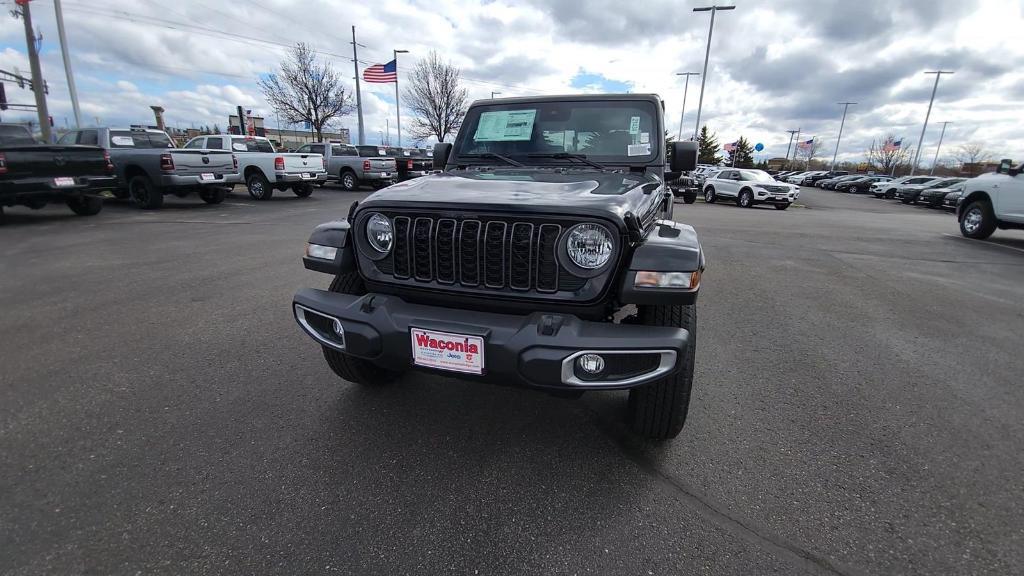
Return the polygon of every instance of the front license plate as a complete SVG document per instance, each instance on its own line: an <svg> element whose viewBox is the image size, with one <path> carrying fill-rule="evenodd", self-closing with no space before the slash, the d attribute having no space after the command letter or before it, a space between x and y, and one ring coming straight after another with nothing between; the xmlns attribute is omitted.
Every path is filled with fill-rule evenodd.
<svg viewBox="0 0 1024 576"><path fill-rule="evenodd" d="M215 175L212 173L201 173L200 177L202 181L212 181L216 179Z"/></svg>
<svg viewBox="0 0 1024 576"><path fill-rule="evenodd" d="M75 181L73 177L59 177L54 179L54 185L57 187L66 187L75 185Z"/></svg>
<svg viewBox="0 0 1024 576"><path fill-rule="evenodd" d="M482 337L463 335L416 328L410 328L413 361L414 365L457 372L476 374L482 374L484 365L484 341Z"/></svg>

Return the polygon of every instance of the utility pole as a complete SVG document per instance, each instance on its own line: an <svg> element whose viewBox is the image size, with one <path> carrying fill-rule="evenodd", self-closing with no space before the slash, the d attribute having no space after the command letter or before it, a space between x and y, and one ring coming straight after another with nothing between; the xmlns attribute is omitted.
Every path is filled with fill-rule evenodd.
<svg viewBox="0 0 1024 576"><path fill-rule="evenodd" d="M353 62L354 66L358 121L358 145L365 145L364 126L363 115L361 102L360 84L357 51L357 46L364 46L356 42L356 36L355 27L353 24L352 29Z"/></svg>
<svg viewBox="0 0 1024 576"><path fill-rule="evenodd" d="M790 152L794 138L794 135L799 134L800 130L799 128L796 130L787 130L786 132L790 134L790 138L789 143L787 146L787 150L785 158L788 164Z"/></svg>
<svg viewBox="0 0 1024 576"><path fill-rule="evenodd" d="M953 74L953 71L948 71L939 70L935 71L926 71L925 74L935 74L936 76L924 123L915 155L914 160L911 166L909 175L913 176L917 168L924 136L927 128L928 122L940 79L943 74Z"/></svg>
<svg viewBox="0 0 1024 576"><path fill-rule="evenodd" d="M935 168L938 160L940 151L947 125L953 122L950 121L942 121L942 129L940 134L940 138L937 146L935 155L931 169L928 175L934 175Z"/></svg>
<svg viewBox="0 0 1024 576"><path fill-rule="evenodd" d="M58 33L62 54L63 61L72 105L76 128L81 127L81 122L80 111L76 87L73 74L64 25L62 10L61 0L54 0L54 3Z"/></svg>
<svg viewBox="0 0 1024 576"><path fill-rule="evenodd" d="M700 128L700 122L705 86L707 75L707 70L716 12L720 10L735 10L735 5L723 6L712 5L714 6L695 8L692 11L699 12L711 11L711 17L704 65L703 70L697 116L693 139L697 140L697 134Z"/></svg>
<svg viewBox="0 0 1024 576"><path fill-rule="evenodd" d="M408 50L393 50L393 54L395 66L395 93L396 97L397 137L398 147L402 146L401 138L400 115L400 101L398 79L398 67L397 54L402 53L408 53Z"/></svg>
<svg viewBox="0 0 1024 576"><path fill-rule="evenodd" d="M384 141L383 140L382 145L390 146L390 128L389 119L386 118L386 137Z"/></svg>
<svg viewBox="0 0 1024 576"><path fill-rule="evenodd" d="M21 10L20 14L24 24L29 59L32 77L32 87L34 94L41 133L44 141L48 144L52 143L52 135L46 101L44 82L42 76L38 52L36 48L36 40L32 25L29 1L25 1L21 4Z"/></svg>
<svg viewBox="0 0 1024 576"><path fill-rule="evenodd" d="M844 105L844 110L834 153L831 166L829 171L834 171L839 147L841 139L843 128L845 124L845 119L847 112L849 106L857 104L856 102L841 102L837 104Z"/></svg>
<svg viewBox="0 0 1024 576"><path fill-rule="evenodd" d="M699 76L701 73L691 72L685 72L683 73L676 73L677 76L684 76L685 78L683 103L680 120L680 124L678 132L677 140L681 141L682 139L683 121L685 113L686 102L688 91L688 84L690 76Z"/></svg>

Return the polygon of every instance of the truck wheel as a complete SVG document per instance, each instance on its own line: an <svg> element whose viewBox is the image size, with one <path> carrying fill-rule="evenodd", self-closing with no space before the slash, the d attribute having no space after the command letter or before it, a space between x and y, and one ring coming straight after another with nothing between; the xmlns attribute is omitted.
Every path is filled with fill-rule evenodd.
<svg viewBox="0 0 1024 576"><path fill-rule="evenodd" d="M359 186L358 178L350 171L343 171L340 176L340 181L343 188L348 191L355 191Z"/></svg>
<svg viewBox="0 0 1024 576"><path fill-rule="evenodd" d="M654 439L670 439L676 437L682 429L687 415L692 384L697 331L696 305L662 305L640 306L638 322L643 325L680 327L689 331L690 336L677 373L641 387L630 389L628 407L631 427L637 434Z"/></svg>
<svg viewBox="0 0 1024 576"><path fill-rule="evenodd" d="M711 204L715 203L717 200L717 196L713 187L709 186L705 190L704 194L705 202Z"/></svg>
<svg viewBox="0 0 1024 576"><path fill-rule="evenodd" d="M202 189L199 191L199 195L202 200L208 204L214 205L222 203L226 196L226 190L219 188L215 188L213 189Z"/></svg>
<svg viewBox="0 0 1024 576"><path fill-rule="evenodd" d="M89 196L67 198L66 202L67 206L76 214L82 216L92 216L97 214L102 210L103 204L103 199L98 197Z"/></svg>
<svg viewBox="0 0 1024 576"><path fill-rule="evenodd" d="M976 239L983 239L991 236L997 226L996 219L989 201L983 200L976 200L967 205L963 211L959 222L962 235L969 238Z"/></svg>
<svg viewBox="0 0 1024 576"><path fill-rule="evenodd" d="M136 175L129 182L129 194L133 202L142 209L157 209L161 208L164 200L162 192L157 189L146 175Z"/></svg>
<svg viewBox="0 0 1024 576"><path fill-rule="evenodd" d="M790 203L786 203L784 204L775 204L774 206L776 210L785 210L789 207Z"/></svg>
<svg viewBox="0 0 1024 576"><path fill-rule="evenodd" d="M246 184L249 195L256 200L267 200L272 197L274 190L262 173L254 172L246 178Z"/></svg>
<svg viewBox="0 0 1024 576"><path fill-rule="evenodd" d="M697 198L697 193L692 193L694 194L684 194L683 199L684 203L687 204L691 204L695 203Z"/></svg>
<svg viewBox="0 0 1024 576"><path fill-rule="evenodd" d="M744 190L740 192L740 193L736 201L738 206L744 208L749 208L753 207L753 193L749 190Z"/></svg>
<svg viewBox="0 0 1024 576"><path fill-rule="evenodd" d="M348 355L322 345L323 354L329 366L335 374L344 380L366 386L375 386L389 383L397 379L402 373L383 369L363 359ZM337 293L356 295L362 295L366 293L365 284L357 272L337 275L330 285L329 291Z"/></svg>
<svg viewBox="0 0 1024 576"><path fill-rule="evenodd" d="M314 189L311 184L300 184L292 187L292 190L296 196L300 198L304 198L308 197L312 194Z"/></svg>

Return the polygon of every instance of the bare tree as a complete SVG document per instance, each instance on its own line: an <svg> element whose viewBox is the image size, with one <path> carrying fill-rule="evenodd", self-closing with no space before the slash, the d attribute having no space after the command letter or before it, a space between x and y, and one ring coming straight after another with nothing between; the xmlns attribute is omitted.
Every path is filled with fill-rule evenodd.
<svg viewBox="0 0 1024 576"><path fill-rule="evenodd" d="M954 156L961 164L975 164L987 161L992 157L992 153L985 149L982 144L975 142L970 142L959 146Z"/></svg>
<svg viewBox="0 0 1024 576"><path fill-rule="evenodd" d="M872 169L883 174L893 174L897 168L908 164L912 156L912 149L909 147L887 147L887 143L899 141L903 142L904 138L896 138L893 134L889 134L880 142L874 139L865 155L867 162Z"/></svg>
<svg viewBox="0 0 1024 576"><path fill-rule="evenodd" d="M289 123L311 123L318 141L323 141L323 129L330 122L353 112L352 96L330 63L318 61L314 50L305 43L298 43L281 63L279 73L269 75L258 82L266 100L277 113Z"/></svg>
<svg viewBox="0 0 1024 576"><path fill-rule="evenodd" d="M821 150L823 143L815 137L810 142L810 144L798 143L795 157L803 160L808 167Z"/></svg>
<svg viewBox="0 0 1024 576"><path fill-rule="evenodd" d="M460 70L449 62L442 61L437 52L432 50L427 57L418 61L406 83L405 93L403 98L405 107L413 112L412 134L419 141L433 136L440 142L459 129L468 104L468 91L460 85Z"/></svg>

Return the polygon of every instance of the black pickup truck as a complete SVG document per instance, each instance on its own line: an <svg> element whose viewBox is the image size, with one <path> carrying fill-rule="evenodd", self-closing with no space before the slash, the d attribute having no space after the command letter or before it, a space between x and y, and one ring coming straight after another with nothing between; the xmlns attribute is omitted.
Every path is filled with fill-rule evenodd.
<svg viewBox="0 0 1024 576"><path fill-rule="evenodd" d="M695 142L664 143L663 101L656 95L622 94L478 100L470 107L455 142L435 145L432 168L441 172L395 184L353 205L346 220L322 224L310 236L304 266L333 276L329 290L301 289L293 298L293 313L300 327L321 346L329 367L343 380L369 386L385 384L409 369L439 372L479 382L531 387L567 397L598 390L629 390L630 425L641 436L659 439L675 437L682 429L688 411L696 346L696 300L706 260L693 227L672 221L673 197L665 176L695 169L698 149Z"/></svg>
<svg viewBox="0 0 1024 576"><path fill-rule="evenodd" d="M14 124L0 124L0 218L5 206L23 205L33 209L42 208L51 201L62 200L73 212L80 215L96 215L102 210L103 201L100 192L114 188L117 183L109 154L102 148L96 146L60 145L39 144L25 126Z"/></svg>
<svg viewBox="0 0 1024 576"><path fill-rule="evenodd" d="M404 181L413 178L424 176L430 173L433 163L432 158L419 149L411 148L385 147L385 155L395 158L398 181Z"/></svg>

